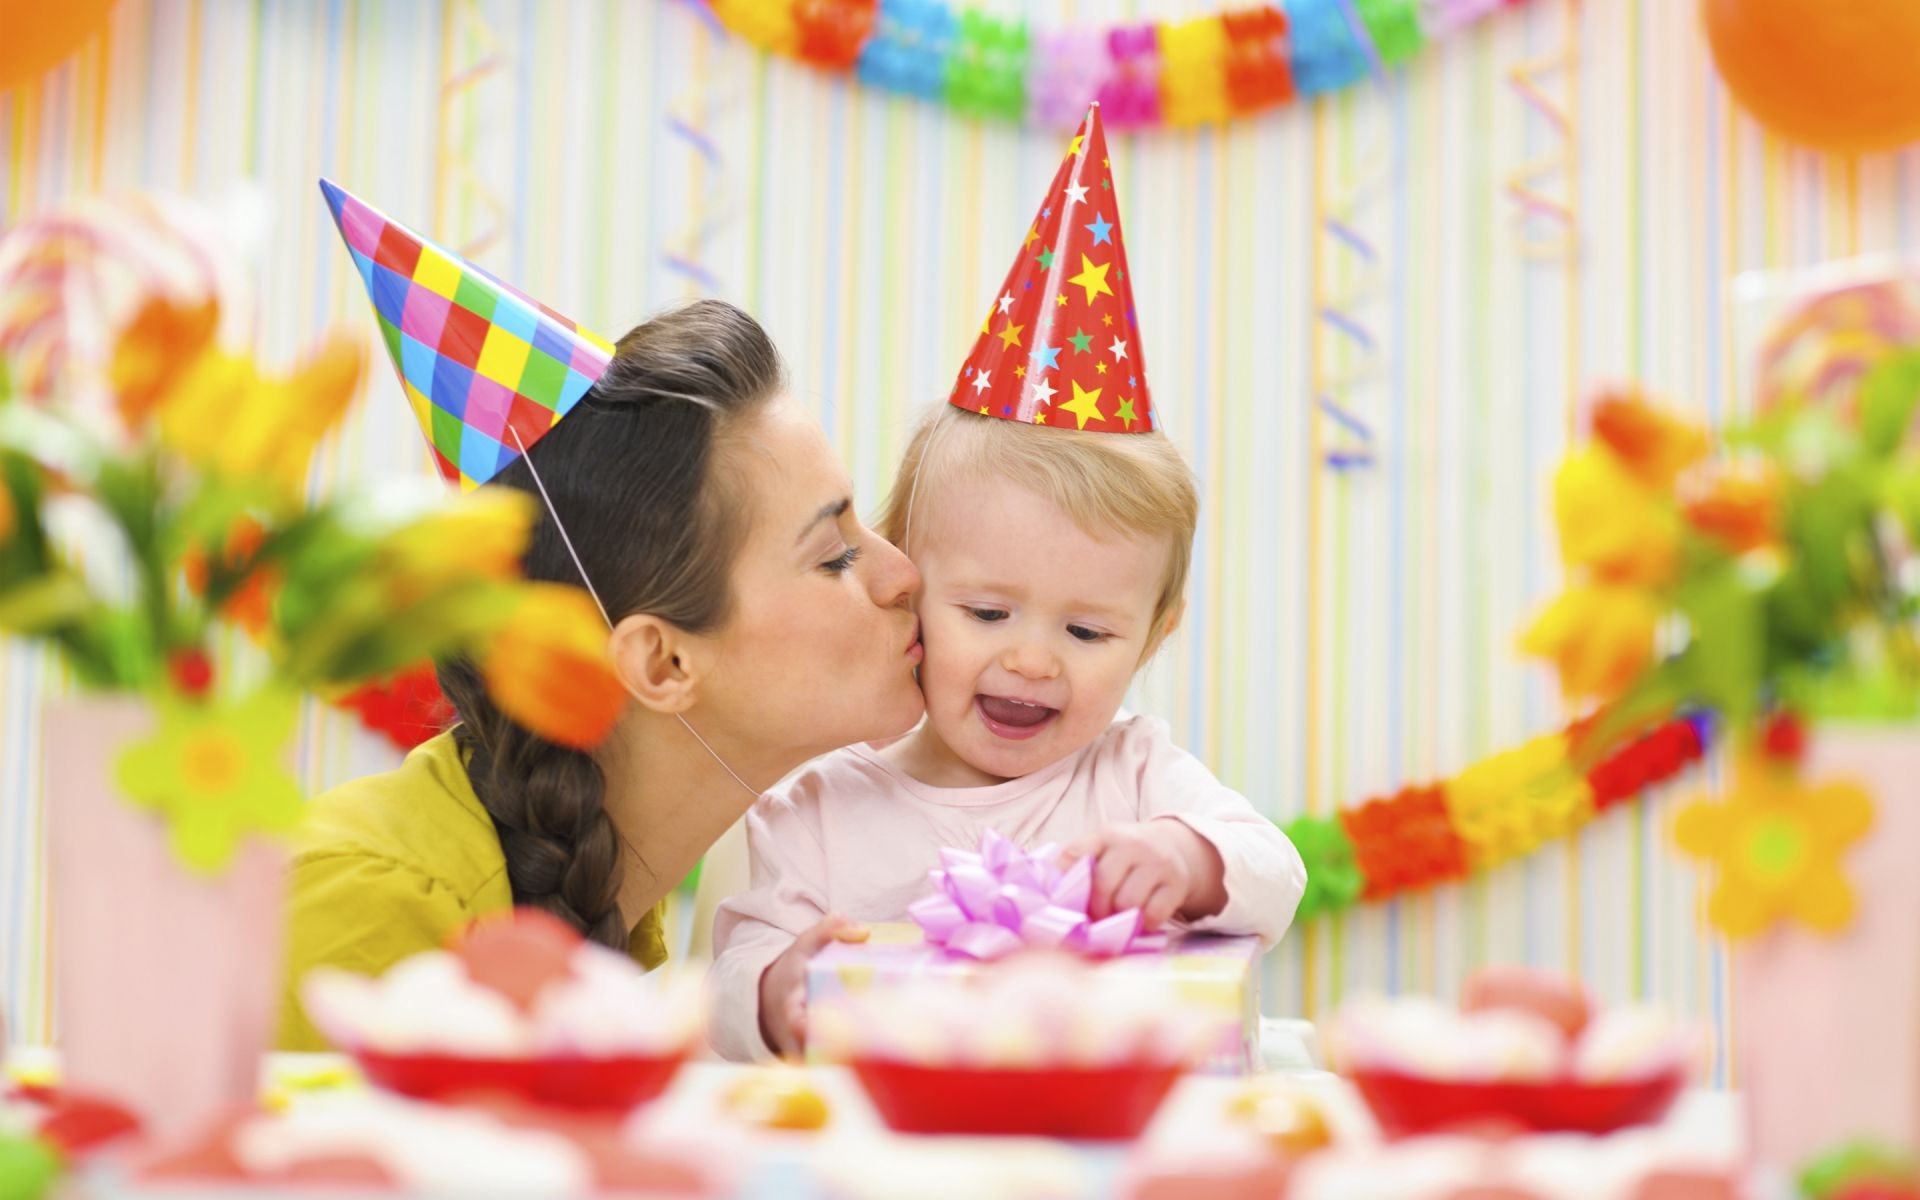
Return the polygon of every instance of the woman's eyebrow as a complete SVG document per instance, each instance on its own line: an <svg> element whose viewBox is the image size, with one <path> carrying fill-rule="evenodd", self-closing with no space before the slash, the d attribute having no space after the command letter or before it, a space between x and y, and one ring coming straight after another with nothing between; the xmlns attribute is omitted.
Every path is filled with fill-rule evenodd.
<svg viewBox="0 0 1920 1200"><path fill-rule="evenodd" d="M850 497L842 497L821 507L801 530L796 540L796 544L804 540L815 526L825 520L836 520L850 509L851 505Z"/></svg>

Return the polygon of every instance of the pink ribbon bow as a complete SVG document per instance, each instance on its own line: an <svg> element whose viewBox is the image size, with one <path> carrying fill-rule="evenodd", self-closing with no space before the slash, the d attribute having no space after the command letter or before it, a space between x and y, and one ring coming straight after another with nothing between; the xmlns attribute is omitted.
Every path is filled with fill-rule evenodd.
<svg viewBox="0 0 1920 1200"><path fill-rule="evenodd" d="M1063 871L1058 865L1060 848L1048 843L1029 854L991 829L983 835L978 852L950 849L941 850L942 868L929 873L937 892L911 904L909 914L931 943L943 946L949 954L990 962L1027 947L1068 949L1101 958L1165 948L1165 934L1142 934L1139 909L1128 909L1096 922L1088 916L1093 860L1084 857Z"/></svg>

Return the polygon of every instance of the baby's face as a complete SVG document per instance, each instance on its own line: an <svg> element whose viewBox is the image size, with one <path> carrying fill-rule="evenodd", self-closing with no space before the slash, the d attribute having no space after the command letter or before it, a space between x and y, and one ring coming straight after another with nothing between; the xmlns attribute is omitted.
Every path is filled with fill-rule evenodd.
<svg viewBox="0 0 1920 1200"><path fill-rule="evenodd" d="M1047 499L1010 481L954 479L942 482L932 496L923 496L925 529L914 531L909 549L925 580L919 604L925 657L920 674L931 732L974 777L961 782L985 783L1022 776L1052 764L1088 745L1112 722L1150 638L1153 611L1167 568L1170 548L1164 536L1088 535Z"/></svg>

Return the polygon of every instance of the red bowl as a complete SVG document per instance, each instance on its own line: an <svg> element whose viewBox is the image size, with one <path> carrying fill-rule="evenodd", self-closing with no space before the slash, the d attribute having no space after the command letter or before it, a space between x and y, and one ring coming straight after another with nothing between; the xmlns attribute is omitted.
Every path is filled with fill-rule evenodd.
<svg viewBox="0 0 1920 1200"><path fill-rule="evenodd" d="M591 1111L625 1111L663 1094L686 1059L684 1053L661 1057L623 1056L602 1058L554 1057L535 1059L485 1059L436 1054L391 1054L362 1049L354 1055L370 1082L391 1091L419 1099L450 1101L477 1094L504 1094L547 1107Z"/></svg>
<svg viewBox="0 0 1920 1200"><path fill-rule="evenodd" d="M907 1133L1025 1135L1096 1140L1121 1140L1139 1136L1182 1074L1179 1066L1133 1065L1084 1069L984 1069L938 1068L871 1059L856 1059L850 1064L889 1127Z"/></svg>
<svg viewBox="0 0 1920 1200"><path fill-rule="evenodd" d="M1475 1082L1443 1081L1381 1069L1353 1070L1348 1075L1388 1137L1402 1137L1470 1125L1509 1124L1531 1132L1568 1131L1601 1134L1632 1126L1657 1122L1665 1115L1685 1083L1685 1071L1678 1068L1642 1079L1612 1083L1584 1083L1567 1080L1540 1082Z"/></svg>

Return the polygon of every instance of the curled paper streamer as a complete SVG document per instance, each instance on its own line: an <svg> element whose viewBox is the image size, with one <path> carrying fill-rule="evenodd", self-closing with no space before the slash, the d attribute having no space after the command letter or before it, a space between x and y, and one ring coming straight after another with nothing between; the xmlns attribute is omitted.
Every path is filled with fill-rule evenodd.
<svg viewBox="0 0 1920 1200"><path fill-rule="evenodd" d="M1543 150L1507 175L1507 194L1515 202L1521 225L1520 250L1532 258L1571 261L1577 250L1581 223L1576 182L1579 135L1577 69L1577 15L1565 18L1559 50L1511 67L1508 80L1522 101L1551 129L1552 136ZM1550 94L1547 81L1558 77L1562 99ZM1550 194L1547 188L1555 180L1561 181L1560 195Z"/></svg>
<svg viewBox="0 0 1920 1200"><path fill-rule="evenodd" d="M948 848L941 851L942 868L929 873L936 892L910 905L909 913L930 942L943 946L950 955L992 962L1024 948L1060 948L1099 957L1163 950L1166 935L1142 933L1139 909L1128 909L1096 922L1088 916L1093 860L1085 857L1064 870L1058 864L1060 849L1050 843L1028 853L991 829L983 835L978 852Z"/></svg>

